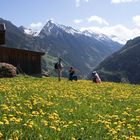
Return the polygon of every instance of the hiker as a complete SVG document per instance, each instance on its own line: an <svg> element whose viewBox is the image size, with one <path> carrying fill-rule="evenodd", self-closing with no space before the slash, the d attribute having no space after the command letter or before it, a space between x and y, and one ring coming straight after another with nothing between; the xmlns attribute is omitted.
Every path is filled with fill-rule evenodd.
<svg viewBox="0 0 140 140"><path fill-rule="evenodd" d="M92 74L92 81L96 83L101 83L101 80L97 72L95 71L93 71Z"/></svg>
<svg viewBox="0 0 140 140"><path fill-rule="evenodd" d="M54 68L55 66L55 70L58 76L58 80L61 81L61 74L63 66L62 64L62 60L63 59L59 58L57 64L56 62Z"/></svg>
<svg viewBox="0 0 140 140"><path fill-rule="evenodd" d="M69 72L69 80L72 80L70 81L75 80L77 81L77 76L73 74L75 74L75 69L72 67L70 67Z"/></svg>

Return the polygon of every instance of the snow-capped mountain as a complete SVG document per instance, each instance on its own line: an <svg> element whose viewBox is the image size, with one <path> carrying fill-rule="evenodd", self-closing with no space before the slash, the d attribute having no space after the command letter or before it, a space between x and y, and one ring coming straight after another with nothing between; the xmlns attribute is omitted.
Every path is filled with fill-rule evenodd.
<svg viewBox="0 0 140 140"><path fill-rule="evenodd" d="M108 40L109 41L112 39L107 36L101 33L99 33L93 32L89 30L84 30L86 31L82 31L82 35L83 34L86 36L93 37L100 41Z"/></svg>
<svg viewBox="0 0 140 140"><path fill-rule="evenodd" d="M22 26L19 27L19 29L23 32L28 35L35 36L39 36L40 32L43 32L40 34L44 35L42 34L47 35L54 34L61 35L61 31L63 31L69 34L76 35L84 35L86 36L95 38L100 41L108 40L108 41L112 40L116 42L119 42L121 44L125 44L125 43L127 40L119 38L118 36L114 35L112 35L108 36L102 33L100 33L94 32L90 30L86 30L82 31L75 29L69 26L67 26L60 24L56 23L52 20L49 20L46 24L42 29L41 31L36 29L26 28Z"/></svg>
<svg viewBox="0 0 140 140"><path fill-rule="evenodd" d="M46 49L48 53L49 54L53 56L60 56L64 58L65 60L78 69L84 74L88 73L89 70L93 67L94 67L106 57L119 49L120 49L121 45L119 43L115 42L111 39L105 35L101 34L94 33L87 31L82 32L71 27L63 25L57 24L49 20L44 27L43 27L38 36L38 41L41 44L42 48Z"/></svg>
<svg viewBox="0 0 140 140"><path fill-rule="evenodd" d="M39 33L39 31L28 28L23 27L25 26L20 26L19 29L24 33L28 35L35 36L37 36Z"/></svg>
<svg viewBox="0 0 140 140"><path fill-rule="evenodd" d="M27 29L27 27L24 31L24 33L29 35L36 36L38 35L38 32L36 31L31 30L33 29Z"/></svg>
<svg viewBox="0 0 140 140"><path fill-rule="evenodd" d="M61 25L63 24L58 24L51 20L49 20L46 25L45 25L41 31L42 32L41 34L47 35L54 34L61 35L61 33L62 31L76 36L77 35L86 35L84 36L92 37L100 41L106 41L104 40L119 42L121 44L125 44L126 40L120 38L115 35L112 35L108 36L102 33L100 33L94 32L90 30L86 30L82 31L75 29L69 26Z"/></svg>
<svg viewBox="0 0 140 140"><path fill-rule="evenodd" d="M104 34L100 33L94 32L90 30L81 31L73 28L69 26L67 26L60 24L56 23L52 20L49 20L46 24L42 29L41 32L42 32L41 34L48 35L53 34L53 33L58 35L61 34L61 31L64 31L69 34L76 35L80 34L83 35L90 37L92 37L96 38L96 39L101 41L108 40L108 41L111 40L118 42L122 44L125 44L123 43L127 41L122 39L121 39L115 35L112 35L108 36ZM33 36L38 36L40 33L40 30L35 30L28 28L26 28L22 26L20 26L19 29L23 31L25 34ZM58 29L59 27L59 31Z"/></svg>
<svg viewBox="0 0 140 140"><path fill-rule="evenodd" d="M61 36L61 32L66 32L66 33L74 35L75 34L82 34L82 32L73 28L72 27L59 24L55 23L51 20L50 19L47 23L42 29L40 33L42 35L47 35L54 34L59 35L60 34Z"/></svg>

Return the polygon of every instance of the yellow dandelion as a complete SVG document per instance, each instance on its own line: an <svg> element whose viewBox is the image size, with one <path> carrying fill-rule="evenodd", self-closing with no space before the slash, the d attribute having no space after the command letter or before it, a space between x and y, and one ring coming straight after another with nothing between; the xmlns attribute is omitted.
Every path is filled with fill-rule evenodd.
<svg viewBox="0 0 140 140"><path fill-rule="evenodd" d="M81 130L84 131L84 128L82 126Z"/></svg>
<svg viewBox="0 0 140 140"><path fill-rule="evenodd" d="M66 128L70 125L65 125L62 127Z"/></svg>
<svg viewBox="0 0 140 140"><path fill-rule="evenodd" d="M71 140L76 140L76 138L74 137L72 137Z"/></svg>
<svg viewBox="0 0 140 140"><path fill-rule="evenodd" d="M0 138L4 137L3 136L3 135L0 131Z"/></svg>
<svg viewBox="0 0 140 140"><path fill-rule="evenodd" d="M54 126L49 126L51 129L56 130L58 129Z"/></svg>
<svg viewBox="0 0 140 140"><path fill-rule="evenodd" d="M9 124L9 121L7 120L6 119L4 123L7 125Z"/></svg>
<svg viewBox="0 0 140 140"><path fill-rule="evenodd" d="M127 112L125 110L122 114L127 116L131 115Z"/></svg>
<svg viewBox="0 0 140 140"><path fill-rule="evenodd" d="M44 120L41 122L45 125L43 126L48 126L48 121Z"/></svg>
<svg viewBox="0 0 140 140"><path fill-rule="evenodd" d="M0 125L3 125L5 123L1 121L0 120Z"/></svg>
<svg viewBox="0 0 140 140"><path fill-rule="evenodd" d="M57 128L57 131L61 131L61 129L59 128Z"/></svg>

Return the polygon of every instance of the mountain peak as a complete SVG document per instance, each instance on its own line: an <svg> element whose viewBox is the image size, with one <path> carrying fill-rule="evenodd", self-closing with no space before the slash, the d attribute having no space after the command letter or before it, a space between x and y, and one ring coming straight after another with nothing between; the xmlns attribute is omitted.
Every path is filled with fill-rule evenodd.
<svg viewBox="0 0 140 140"><path fill-rule="evenodd" d="M49 20L44 27L46 26L49 27L50 26L54 26L55 24L55 22L53 20Z"/></svg>
<svg viewBox="0 0 140 140"><path fill-rule="evenodd" d="M48 23L54 24L53 23L55 22L51 19L47 21L49 22Z"/></svg>
<svg viewBox="0 0 140 140"><path fill-rule="evenodd" d="M45 35L46 36L56 33L58 29L55 23L51 20L49 20L42 29L39 34L40 36L44 36Z"/></svg>
<svg viewBox="0 0 140 140"><path fill-rule="evenodd" d="M61 34L62 36L62 32L65 32L69 34L76 34L77 33L78 34L82 32L80 31L79 31L69 26L67 26L60 24L55 23L53 20L49 20L43 28L40 33L40 35L48 35L46 36L50 35L54 35L54 34L56 35L60 35Z"/></svg>

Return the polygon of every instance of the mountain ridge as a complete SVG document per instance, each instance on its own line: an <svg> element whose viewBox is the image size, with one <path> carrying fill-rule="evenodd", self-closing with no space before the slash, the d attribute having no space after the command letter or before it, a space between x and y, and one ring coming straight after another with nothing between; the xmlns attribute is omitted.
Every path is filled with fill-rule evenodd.
<svg viewBox="0 0 140 140"><path fill-rule="evenodd" d="M124 47L107 58L102 62L101 63L96 69L100 74L103 80L107 81L120 82L125 82L137 84L140 84L140 80L139 76L140 72L139 73L140 65L140 58L139 54L140 50L140 37L137 37L132 40L127 41L127 42Z"/></svg>

